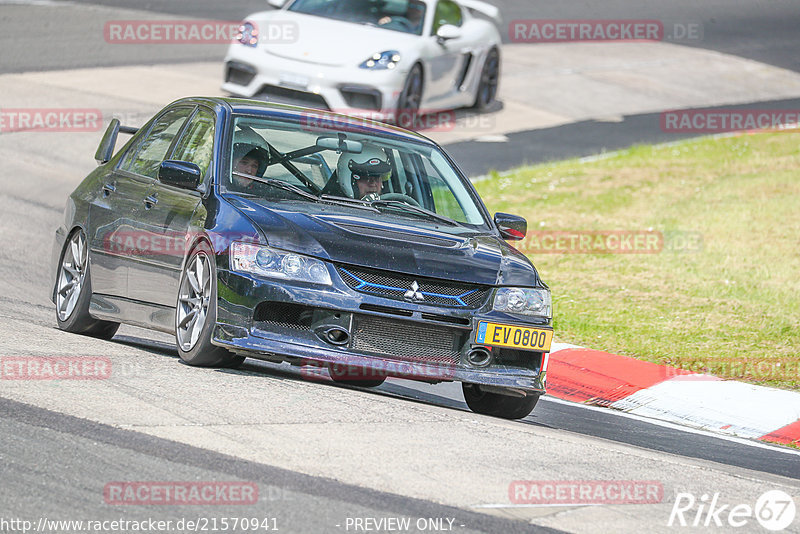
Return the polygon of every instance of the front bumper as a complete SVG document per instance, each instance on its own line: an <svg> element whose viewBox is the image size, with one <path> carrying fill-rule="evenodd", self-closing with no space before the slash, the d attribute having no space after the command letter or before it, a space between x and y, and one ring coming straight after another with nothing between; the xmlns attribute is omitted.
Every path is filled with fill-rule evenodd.
<svg viewBox="0 0 800 534"><path fill-rule="evenodd" d="M540 394L545 393L547 353L488 347L492 355L492 362L484 367L473 366L466 357L473 349L486 346L474 343L477 322L481 320L550 328L550 322L542 318L539 323L491 311L491 296L479 310L466 310L394 300L358 292L348 287L331 268L334 286L322 288L306 284L290 284L218 269L218 320L212 338L213 343L245 356L274 361L286 361L299 365L325 366L338 364L364 371L357 375L367 379L376 375L401 377L430 382L458 381ZM345 344L337 344L325 339L324 333L331 327L340 328L350 333ZM292 320L294 310L306 309L306 322Z"/></svg>
<svg viewBox="0 0 800 534"><path fill-rule="evenodd" d="M221 88L233 95L250 98L265 98L272 101L334 111L360 117L386 121L394 118L398 97L403 85L407 72L400 69L377 71L359 68L355 65L347 68L305 63L272 55L262 49L240 45L232 45L225 60L225 80Z"/></svg>

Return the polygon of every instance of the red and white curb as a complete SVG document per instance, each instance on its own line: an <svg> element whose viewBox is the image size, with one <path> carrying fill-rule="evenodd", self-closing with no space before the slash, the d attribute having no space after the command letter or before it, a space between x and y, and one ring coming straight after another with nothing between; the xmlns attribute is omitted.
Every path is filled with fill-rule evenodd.
<svg viewBox="0 0 800 534"><path fill-rule="evenodd" d="M705 374L699 374L672 367L566 344L554 343L547 364L547 394L565 400L606 407L637 415L733 436L787 444L792 443L800 445L800 393L754 385Z"/></svg>

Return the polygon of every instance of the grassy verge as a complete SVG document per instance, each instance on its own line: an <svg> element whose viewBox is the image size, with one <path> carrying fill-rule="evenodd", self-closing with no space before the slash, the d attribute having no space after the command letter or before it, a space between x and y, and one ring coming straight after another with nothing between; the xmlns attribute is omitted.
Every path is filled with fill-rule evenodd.
<svg viewBox="0 0 800 534"><path fill-rule="evenodd" d="M789 133L767 133L655 146L638 146L603 159L587 162L573 160L525 168L475 184L490 210L516 213L528 219L530 236L517 247L529 254L553 292L556 336L559 340L697 371L791 389L800 389L800 135ZM602 241L610 230L661 236L657 253L573 253L587 248L567 245L567 252L551 253L556 245L545 237L559 231L582 232Z"/></svg>

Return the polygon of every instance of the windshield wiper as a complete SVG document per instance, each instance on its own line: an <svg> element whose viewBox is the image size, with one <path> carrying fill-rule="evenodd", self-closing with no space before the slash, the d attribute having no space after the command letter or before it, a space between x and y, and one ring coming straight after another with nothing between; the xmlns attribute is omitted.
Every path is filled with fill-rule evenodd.
<svg viewBox="0 0 800 534"><path fill-rule="evenodd" d="M266 178L262 178L247 174L234 171L233 174L248 179L262 183L287 191L294 193L302 197L316 202L320 202L320 197L306 191L290 183L275 179Z"/></svg>
<svg viewBox="0 0 800 534"><path fill-rule="evenodd" d="M424 208L415 206L398 200L377 200L370 202L370 205L376 207L384 207L399 208L409 213L419 215L426 219L440 222L452 226L461 226L461 224L454 220L444 216L435 213Z"/></svg>
<svg viewBox="0 0 800 534"><path fill-rule="evenodd" d="M371 206L369 202L357 199L326 194L315 197L320 200L336 204L365 209L376 212L381 212L375 206Z"/></svg>

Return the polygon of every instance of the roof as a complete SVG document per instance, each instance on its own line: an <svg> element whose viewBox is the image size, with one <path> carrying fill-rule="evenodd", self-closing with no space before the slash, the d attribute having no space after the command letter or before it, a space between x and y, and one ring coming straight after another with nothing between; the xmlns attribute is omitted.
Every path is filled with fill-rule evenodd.
<svg viewBox="0 0 800 534"><path fill-rule="evenodd" d="M188 102L201 103L214 107L218 105L228 108L232 114L262 115L266 117L278 115L301 122L312 117L325 125L329 124L332 126L340 124L344 127L352 127L380 135L385 135L402 138L412 141L435 145L433 141L422 135L396 126L365 118L346 115L328 111L250 99L222 97L187 97L176 102L184 103Z"/></svg>

